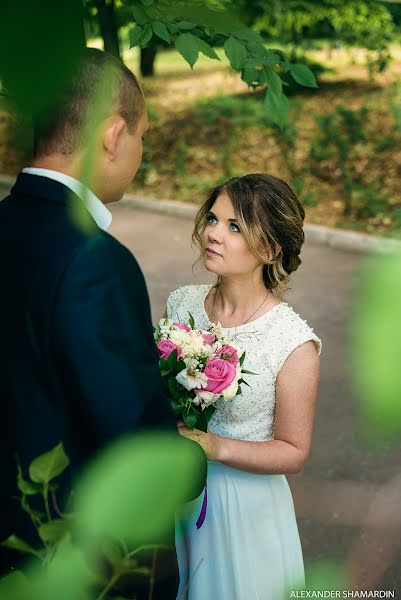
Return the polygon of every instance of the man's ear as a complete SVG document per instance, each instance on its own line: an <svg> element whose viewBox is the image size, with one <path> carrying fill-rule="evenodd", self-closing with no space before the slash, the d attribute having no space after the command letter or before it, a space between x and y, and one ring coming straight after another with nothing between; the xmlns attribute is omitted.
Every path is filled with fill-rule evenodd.
<svg viewBox="0 0 401 600"><path fill-rule="evenodd" d="M114 160L117 153L118 143L126 126L124 119L120 117L114 117L107 122L104 130L103 137L103 147L107 154L110 160Z"/></svg>

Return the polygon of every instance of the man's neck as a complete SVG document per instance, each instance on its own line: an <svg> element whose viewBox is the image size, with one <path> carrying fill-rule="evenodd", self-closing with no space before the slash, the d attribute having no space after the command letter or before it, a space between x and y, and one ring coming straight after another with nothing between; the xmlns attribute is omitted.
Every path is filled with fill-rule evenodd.
<svg viewBox="0 0 401 600"><path fill-rule="evenodd" d="M77 160L68 160L62 155L47 155L49 156L37 157L35 158L30 165L30 166L34 168L38 168L47 169L60 172L75 178L78 179L77 174L79 172L77 168Z"/></svg>

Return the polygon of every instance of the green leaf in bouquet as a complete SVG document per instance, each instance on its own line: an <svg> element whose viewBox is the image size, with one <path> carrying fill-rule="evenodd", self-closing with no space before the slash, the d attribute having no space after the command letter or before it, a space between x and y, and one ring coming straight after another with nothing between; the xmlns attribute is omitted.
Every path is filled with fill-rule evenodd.
<svg viewBox="0 0 401 600"><path fill-rule="evenodd" d="M17 535L11 534L7 539L0 543L0 546L8 548L26 554L31 554L39 558L41 557L40 552L36 550L23 540L16 536Z"/></svg>
<svg viewBox="0 0 401 600"><path fill-rule="evenodd" d="M246 351L244 351L240 358L240 361L239 361L241 368L245 360L246 355Z"/></svg>
<svg viewBox="0 0 401 600"><path fill-rule="evenodd" d="M258 374L251 371L244 369L243 369L240 371L244 374L247 374L256 375Z"/></svg>
<svg viewBox="0 0 401 600"><path fill-rule="evenodd" d="M177 362L176 369L178 373L186 368L186 365L183 359L181 359Z"/></svg>
<svg viewBox="0 0 401 600"><path fill-rule="evenodd" d="M177 368L177 364L178 360L177 359L178 353L177 349L174 349L170 354L168 357L167 362L168 368L172 370L174 370Z"/></svg>
<svg viewBox="0 0 401 600"><path fill-rule="evenodd" d="M202 431L207 432L208 424L212 416L215 411L215 407L211 405L210 405L204 409L200 414L197 419L197 423L196 427Z"/></svg>
<svg viewBox="0 0 401 600"><path fill-rule="evenodd" d="M164 369L162 370L161 371L161 376L164 377L165 377L171 373L171 369Z"/></svg>
<svg viewBox="0 0 401 600"><path fill-rule="evenodd" d="M43 524L39 528L38 533L43 542L53 544L59 542L63 538L67 531L67 522L63 519L56 519Z"/></svg>
<svg viewBox="0 0 401 600"><path fill-rule="evenodd" d="M240 386L239 386L237 390L236 396L241 395L242 395L242 390Z"/></svg>
<svg viewBox="0 0 401 600"><path fill-rule="evenodd" d="M174 412L176 415L177 416L181 416L184 406L181 401L179 401L173 398L170 398L170 403Z"/></svg>
<svg viewBox="0 0 401 600"><path fill-rule="evenodd" d="M69 466L69 460L64 450L62 442L60 443L48 452L44 453L33 460L29 468L30 479L36 483L42 483L47 484L49 481L58 476Z"/></svg>
<svg viewBox="0 0 401 600"><path fill-rule="evenodd" d="M171 395L174 399L179 400L181 399L180 389L180 385L175 378L170 378L168 381L168 388Z"/></svg>
<svg viewBox="0 0 401 600"><path fill-rule="evenodd" d="M195 321L193 316L189 311L189 320L188 322L190 327L193 329L195 328Z"/></svg>
<svg viewBox="0 0 401 600"><path fill-rule="evenodd" d="M191 408L188 413L183 413L182 417L185 424L189 429L194 429L197 423L198 419L198 416Z"/></svg>
<svg viewBox="0 0 401 600"><path fill-rule="evenodd" d="M159 362L160 369L168 369L169 367L167 359L161 358L160 357Z"/></svg>

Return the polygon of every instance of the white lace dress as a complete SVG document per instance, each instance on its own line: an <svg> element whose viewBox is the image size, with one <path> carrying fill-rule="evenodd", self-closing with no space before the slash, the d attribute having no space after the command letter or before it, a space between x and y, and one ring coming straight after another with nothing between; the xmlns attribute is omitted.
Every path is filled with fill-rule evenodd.
<svg viewBox="0 0 401 600"><path fill-rule="evenodd" d="M249 473L209 460L208 469L206 518L199 529L195 526L202 507L203 495L185 506L176 519L176 546L180 578L177 600L287 600L290 596L290 590L304 587L304 569L302 551L291 492L285 475L265 475ZM251 387L242 386L242 393L229 402L221 401L209 424L209 430L224 437L256 441L274 439L275 382L280 369L288 356L296 347L309 340L314 340L320 356L322 346L321 341L305 321L287 303L281 302L255 321L233 328L223 328L224 333L234 337L246 352L246 368L258 374L246 377ZM177 289L170 294L167 303L167 317L177 321L188 322L190 311L197 326L206 328L210 323L203 304L212 285L191 285Z"/></svg>

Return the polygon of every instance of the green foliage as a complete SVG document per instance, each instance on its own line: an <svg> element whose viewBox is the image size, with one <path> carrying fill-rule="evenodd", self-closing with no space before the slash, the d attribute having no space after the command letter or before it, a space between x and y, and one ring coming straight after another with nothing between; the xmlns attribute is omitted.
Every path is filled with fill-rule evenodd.
<svg viewBox="0 0 401 600"><path fill-rule="evenodd" d="M229 122L236 127L243 128L254 126L259 126L272 127L272 121L269 116L263 108L262 104L250 95L236 96L228 96L222 95L207 99L198 100L194 107L192 114L206 122L213 123L220 121Z"/></svg>
<svg viewBox="0 0 401 600"><path fill-rule="evenodd" d="M132 10L132 21L137 22L130 34L130 47L137 46L144 47L149 44L154 34L165 42L175 46L177 50L193 69L201 53L210 58L219 60L218 56L209 42L211 38L222 45L232 68L240 73L243 80L250 86L255 88L267 85L267 93L264 105L270 119L280 127L284 126L288 120L289 102L284 94L280 78L284 73L289 72L296 81L303 86L317 88L315 76L306 65L292 64L287 60L284 52L266 49L260 36L240 22L234 11L226 9L227 3L212 3L193 2L190 7L185 1L173 2L166 0L155 0L139 7L134 3L126 2L125 11Z"/></svg>
<svg viewBox="0 0 401 600"><path fill-rule="evenodd" d="M350 344L348 361L352 382L358 400L360 420L358 434L358 440L366 445L381 447L385 442L398 443L401 435L401 405L399 401L401 390L401 381L399 375L399 367L401 359L401 321L399 308L401 301L401 279L398 275L401 271L401 255L399 251L388 255L369 256L364 259L354 293L360 300L348 319Z"/></svg>
<svg viewBox="0 0 401 600"><path fill-rule="evenodd" d="M180 438L175 434L160 434L156 436L150 434L128 438L117 443L103 453L102 459L88 468L75 494L75 507L79 517L76 522L77 528L94 550L101 539L112 537L117 537L132 545L153 542L167 534L171 525L171 519L175 509L189 493L194 475L193 471L196 465L196 454L183 450ZM163 491L163 503L160 502L160 491Z"/></svg>
<svg viewBox="0 0 401 600"><path fill-rule="evenodd" d="M319 176L319 164L328 159L335 159L337 166L336 171L343 187L344 201L344 215L350 215L352 208L352 197L354 184L361 181L361 175L356 171L354 162L350 160L355 148L359 144L367 141L365 126L368 111L365 106L358 110L350 110L339 104L332 113L319 116L316 120L318 128L311 145L310 157L314 166L314 173Z"/></svg>
<svg viewBox="0 0 401 600"><path fill-rule="evenodd" d="M48 484L53 479L61 474L69 465L69 460L66 455L62 444L60 443L55 448L48 452L43 454L35 459L31 464L29 468L29 473L32 481L41 484Z"/></svg>
<svg viewBox="0 0 401 600"><path fill-rule="evenodd" d="M109 591L118 589L125 576L144 585L154 574L147 564L149 554L169 548L160 542L170 529L175 510L187 498L193 482L198 461L198 452L192 444L184 445L177 434L159 432L127 437L110 446L87 467L77 485L73 513L61 514L56 504L50 509L45 490L55 486L54 479L63 473L69 462L61 444L33 460L28 472L41 482L36 483L23 476L21 465L17 466L17 482L22 493L21 507L31 515L43 547L34 548L13 534L2 542L3 546L34 557L37 562L26 565L27 578L22 572L13 572L0 580L0 600L70 600L75 597L84 600L101 600L109 597ZM47 511L39 520L27 503L27 494L30 498L35 493L41 495Z"/></svg>
<svg viewBox="0 0 401 600"><path fill-rule="evenodd" d="M182 175L185 173L185 165L188 155L188 147L185 138L181 135L178 139L176 148L175 163L175 170L177 174Z"/></svg>

